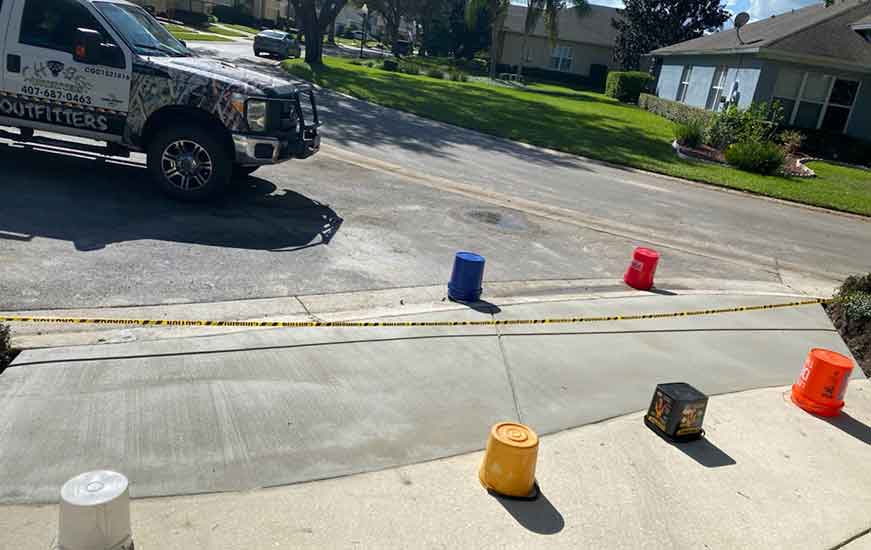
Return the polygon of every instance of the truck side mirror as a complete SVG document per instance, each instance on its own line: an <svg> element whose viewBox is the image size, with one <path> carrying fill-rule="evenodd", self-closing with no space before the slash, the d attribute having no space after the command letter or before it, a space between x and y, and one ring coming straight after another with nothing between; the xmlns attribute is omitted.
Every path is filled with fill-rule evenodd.
<svg viewBox="0 0 871 550"><path fill-rule="evenodd" d="M77 28L75 34L73 50L73 56L75 61L88 64L97 64L101 61L102 37L98 31L84 28Z"/></svg>

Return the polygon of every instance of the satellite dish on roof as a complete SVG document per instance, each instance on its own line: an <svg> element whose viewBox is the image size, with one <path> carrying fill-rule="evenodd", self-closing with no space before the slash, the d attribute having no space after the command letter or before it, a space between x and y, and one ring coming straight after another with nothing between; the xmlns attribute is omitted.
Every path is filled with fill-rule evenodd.
<svg viewBox="0 0 871 550"><path fill-rule="evenodd" d="M738 41L741 45L745 44L740 35L740 29L748 23L750 19L749 13L745 12L741 12L735 16L734 21L734 25L736 29L736 33Z"/></svg>

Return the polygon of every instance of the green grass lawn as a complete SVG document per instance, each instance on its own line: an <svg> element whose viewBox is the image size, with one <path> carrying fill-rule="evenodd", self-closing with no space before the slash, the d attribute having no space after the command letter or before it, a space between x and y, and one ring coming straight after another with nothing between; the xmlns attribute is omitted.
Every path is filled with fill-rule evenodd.
<svg viewBox="0 0 871 550"><path fill-rule="evenodd" d="M212 34L183 32L179 33L174 32L173 35L177 39L186 41L197 41L220 42L232 42L233 40L229 38Z"/></svg>
<svg viewBox="0 0 871 550"><path fill-rule="evenodd" d="M198 33L194 29L173 24L164 24L164 27L177 39L185 41L207 41L216 42L233 41L230 39L222 36L218 36L211 34Z"/></svg>
<svg viewBox="0 0 871 550"><path fill-rule="evenodd" d="M599 93L575 90L554 85L532 84L525 89L500 86L485 82L456 82L389 72L351 63L343 58L327 57L325 66L315 71L301 60L286 60L283 67L294 75L363 99L430 118L502 137L640 169L808 204L871 216L871 172L818 162L811 165L820 177L808 179L756 175L728 167L679 159L671 148L673 124L668 120L631 105L622 104Z"/></svg>
<svg viewBox="0 0 871 550"><path fill-rule="evenodd" d="M232 30L227 29L214 25L210 25L206 32L208 32L224 36L239 38L246 38L250 35Z"/></svg>
<svg viewBox="0 0 871 550"><path fill-rule="evenodd" d="M240 31L244 33L255 35L259 33L261 29L255 29L255 28L243 25L226 23L221 23L221 25Z"/></svg>
<svg viewBox="0 0 871 550"><path fill-rule="evenodd" d="M184 26L167 23L162 24L169 32L173 34L180 33L191 33L192 29Z"/></svg>

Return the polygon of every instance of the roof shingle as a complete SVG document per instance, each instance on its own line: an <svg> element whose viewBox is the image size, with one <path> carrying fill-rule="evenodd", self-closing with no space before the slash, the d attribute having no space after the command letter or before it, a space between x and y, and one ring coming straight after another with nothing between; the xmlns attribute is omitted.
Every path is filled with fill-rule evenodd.
<svg viewBox="0 0 871 550"><path fill-rule="evenodd" d="M871 19L871 3L867 0L845 0L827 7L822 3L774 16L748 24L740 31L741 41L734 29L725 30L698 38L655 50L650 54L655 55L738 53L745 50L754 51L758 49L784 50L791 53L833 57L860 63L871 63L871 46L850 28L850 24L865 18Z"/></svg>

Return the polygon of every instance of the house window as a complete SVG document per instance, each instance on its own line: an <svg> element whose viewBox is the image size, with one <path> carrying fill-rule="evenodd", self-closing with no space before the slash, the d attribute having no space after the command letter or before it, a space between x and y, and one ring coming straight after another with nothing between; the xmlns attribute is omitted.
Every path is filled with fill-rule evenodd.
<svg viewBox="0 0 871 550"><path fill-rule="evenodd" d="M559 71L568 71L571 69L572 59L572 48L568 46L557 46L553 48L550 64L550 68Z"/></svg>
<svg viewBox="0 0 871 550"><path fill-rule="evenodd" d="M686 98L692 74L693 67L690 65L688 65L683 67L680 83L677 93L676 100L680 102L684 102Z"/></svg>
<svg viewBox="0 0 871 550"><path fill-rule="evenodd" d="M718 111L721 105L721 99L723 96L728 69L726 66L718 66L713 77L706 104L706 109L716 111Z"/></svg>
<svg viewBox="0 0 871 550"><path fill-rule="evenodd" d="M858 94L859 85L859 81L847 79L836 78L832 87L825 113L820 124L820 128L836 132L843 132L848 124L854 103Z"/></svg>
<svg viewBox="0 0 871 550"><path fill-rule="evenodd" d="M849 121L858 92L860 83L856 80L811 72L799 72L785 69L780 71L773 96L782 106L786 122L791 125L811 129L824 129L839 133L844 131Z"/></svg>

